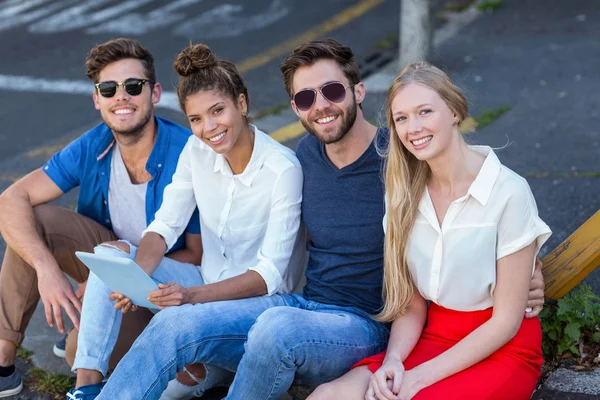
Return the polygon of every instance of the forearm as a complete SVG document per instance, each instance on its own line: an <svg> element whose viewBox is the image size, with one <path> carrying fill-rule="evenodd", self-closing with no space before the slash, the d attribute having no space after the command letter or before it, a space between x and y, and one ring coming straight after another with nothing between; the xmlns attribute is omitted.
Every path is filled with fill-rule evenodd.
<svg viewBox="0 0 600 400"><path fill-rule="evenodd" d="M178 261L182 263L186 263L195 265L199 265L202 257L202 252L199 253L188 248L182 248L165 255L169 258Z"/></svg>
<svg viewBox="0 0 600 400"><path fill-rule="evenodd" d="M396 359L403 363L414 348L420 337L425 323L427 312L427 302L417 293L416 293L405 315L395 320L392 325L385 359Z"/></svg>
<svg viewBox="0 0 600 400"><path fill-rule="evenodd" d="M51 252L38 233L32 205L27 194L17 189L8 188L0 197L0 230L4 239L9 247L13 250L39 273L45 269L56 265L55 259Z"/></svg>
<svg viewBox="0 0 600 400"><path fill-rule="evenodd" d="M240 275L222 281L191 288L187 288L190 292L190 303L194 304L199 303L247 298L264 295L267 293L266 285L262 277L256 271L248 271Z"/></svg>
<svg viewBox="0 0 600 400"><path fill-rule="evenodd" d="M464 370L483 360L496 351L509 341L516 333L521 323L505 319L493 317L483 324L447 351L415 368L422 380L424 387L429 386L454 374Z"/></svg>
<svg viewBox="0 0 600 400"><path fill-rule="evenodd" d="M143 238L138 248L135 261L150 277L163 258L167 247L164 238L155 232L148 232Z"/></svg>

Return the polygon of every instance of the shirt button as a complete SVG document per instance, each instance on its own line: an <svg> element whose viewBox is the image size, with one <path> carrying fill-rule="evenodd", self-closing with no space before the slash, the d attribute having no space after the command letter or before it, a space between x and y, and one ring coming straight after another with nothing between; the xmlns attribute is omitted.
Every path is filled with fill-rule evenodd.
<svg viewBox="0 0 600 400"><path fill-rule="evenodd" d="M103 203L105 204L103 205L107 205L107 201L105 199Z"/></svg>
<svg viewBox="0 0 600 400"><path fill-rule="evenodd" d="M108 219L107 218L106 223L110 223L110 220Z"/></svg>
<svg viewBox="0 0 600 400"><path fill-rule="evenodd" d="M159 163L158 166L158 168L161 168L162 166L163 165Z"/></svg>

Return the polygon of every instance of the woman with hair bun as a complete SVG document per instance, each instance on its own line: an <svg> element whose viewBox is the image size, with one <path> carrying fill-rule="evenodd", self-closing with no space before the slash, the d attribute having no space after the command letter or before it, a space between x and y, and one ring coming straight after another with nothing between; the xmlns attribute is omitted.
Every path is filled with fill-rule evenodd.
<svg viewBox="0 0 600 400"><path fill-rule="evenodd" d="M539 217L534 198L526 180L502 165L492 149L486 146L467 146L458 127L468 114L468 106L464 96L445 73L431 64L420 62L408 66L395 80L388 91L386 110L390 139L385 168L386 201L384 267L384 308L375 318L392 324L387 351L362 360L348 373L335 381L319 386L309 399L461 400L465 399L484 400L529 400L539 377L542 363L540 323L538 319L524 319L529 287L536 255L552 232Z"/></svg>
<svg viewBox="0 0 600 400"><path fill-rule="evenodd" d="M195 208L199 209L203 253L200 268L200 283L193 286L188 282L164 282L147 298L161 310L154 318L168 318L172 311L181 310L183 317L173 316L173 325L193 324L199 328L203 325L188 314L196 312L216 320L225 316L213 310L212 305L245 298L243 305L231 304L230 318L239 307L249 308L255 303L257 318L267 305L286 305L277 294L293 292L303 275L305 248L305 233L300 227L303 176L300 164L292 151L249 123L249 95L242 76L231 62L217 59L208 47L202 44L190 45L175 58L174 66L179 76L177 91L180 106L188 120L193 133L182 151L172 182L164 189L163 202L153 221L144 232L139 248L134 250L136 263L152 277L164 255L185 228ZM241 355L215 345L210 351L231 358L217 366L201 364L178 366L179 375L162 374L160 378L164 389L161 399L189 399L201 396L205 390L231 380ZM167 355L175 344L174 340L163 333L158 348ZM144 398L158 398L162 393L161 387L156 387ZM130 398L124 387L119 397ZM143 377L153 381L158 378L152 374ZM125 357L115 371L128 362ZM137 351L135 343L127 355ZM154 329L152 321L145 332ZM119 306L129 301L124 298Z"/></svg>

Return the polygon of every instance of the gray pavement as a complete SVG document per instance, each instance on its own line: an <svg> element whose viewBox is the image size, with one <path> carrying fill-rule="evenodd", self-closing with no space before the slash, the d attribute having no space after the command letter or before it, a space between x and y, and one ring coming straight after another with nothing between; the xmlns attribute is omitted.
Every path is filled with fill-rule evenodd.
<svg viewBox="0 0 600 400"><path fill-rule="evenodd" d="M471 142L494 146L503 163L528 179L536 198L541 216L555 232L542 251L546 254L600 208L600 98L596 95L600 90L597 68L600 63L600 10L596 0L505 0L498 12L480 17L436 49L432 61L447 71L467 95L473 116L484 110L509 105L512 109L491 125L468 137ZM22 153L40 144L59 144L79 132L81 126L94 123L97 118L90 106L74 95L51 96L47 94L33 96L22 93L8 95L0 89L0 119L9 121L5 127L12 132L25 128L24 132L36 132L27 143L1 138L10 131L4 128L0 136L0 142L9 146L0 158L0 168L10 176L17 176L41 164L49 155L43 152L24 157ZM352 34L361 23L347 26L331 35L352 46L363 57L377 50L373 43L397 28L397 1L388 2L361 22L368 27L363 35ZM59 335L47 325L38 309L27 332L25 347L34 350L33 362L50 370L67 372L65 365L51 354L52 345ZM281 85L276 61L246 74L256 108L271 106L288 100ZM181 40L155 36L147 36L152 51L159 51L164 62L158 71L167 71L177 49L186 43ZM597 394L583 394L573 387L554 385L543 388L534 395L534 399L597 399ZM386 94L369 87L368 79L364 113L370 121L384 123L381 113ZM256 122L260 127L271 132L297 119L288 111ZM73 66L74 60L48 72L55 77L66 77L61 71L80 80L82 72ZM239 60L230 40L215 40L210 45L222 49L222 54ZM100 41L105 37L85 37L77 41L79 59L93 40ZM585 280L600 294L600 268ZM69 118L58 120L53 115L64 115L65 106L79 116L73 124ZM379 78L390 79L398 69L391 64L380 73ZM16 46L50 46L50 42L31 44L25 33ZM25 118L27 106L40 111L41 118ZM184 123L182 116L170 110L159 110L162 114ZM252 42L269 41L274 34L251 36ZM70 194L59 202L67 207L75 202L75 194ZM353 3L349 1L336 1L331 10ZM8 39L0 34L0 48L8 47ZM0 73L18 73L22 67L7 72L1 63ZM41 138L42 127L52 133L46 138ZM565 384L575 382L572 377L561 377ZM0 191L11 182L0 180ZM298 138L286 143L294 149ZM560 373L551 379L561 380ZM173 49L163 53L162 47ZM221 398L216 394L209 399Z"/></svg>

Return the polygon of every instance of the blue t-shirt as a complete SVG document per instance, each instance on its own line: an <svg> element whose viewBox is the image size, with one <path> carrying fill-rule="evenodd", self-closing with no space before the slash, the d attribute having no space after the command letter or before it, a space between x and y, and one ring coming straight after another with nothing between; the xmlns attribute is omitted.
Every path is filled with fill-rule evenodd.
<svg viewBox="0 0 600 400"><path fill-rule="evenodd" d="M312 135L305 136L297 146L297 156L303 168L304 174L302 217L310 236L308 248L310 255L306 272L307 282L303 292L307 299L322 303L354 307L374 315L382 308L383 254L384 239L383 220L385 211L384 200L384 185L382 171L382 160L375 145L375 141L384 149L390 135L388 130L380 128L374 141L360 158L353 163L339 170L326 156L324 146Z"/></svg>
<svg viewBox="0 0 600 400"><path fill-rule="evenodd" d="M77 206L77 212L94 220L112 230L109 211L108 194L112 153L114 142L113 133L106 124L102 123L88 131L58 152L43 166L43 170L58 187L65 193L78 186L80 187ZM146 214L147 224L151 223L162 202L164 189L171 181L177 165L180 154L190 135L191 131L171 121L156 116L157 134L153 148L146 164L146 170L152 175L152 179L148 182L146 194ZM199 216L196 211L190 221L186 231L195 234L200 234ZM170 251L184 247L184 235L182 235Z"/></svg>

